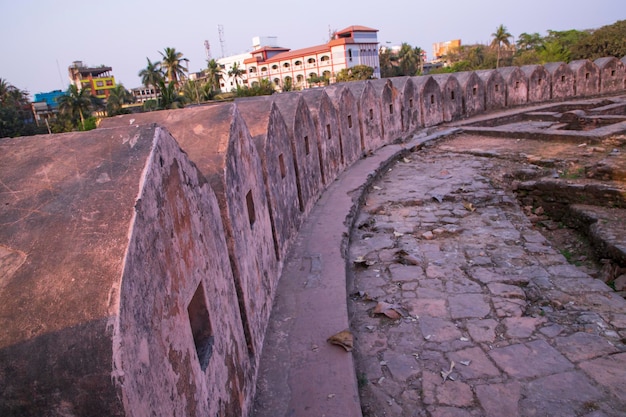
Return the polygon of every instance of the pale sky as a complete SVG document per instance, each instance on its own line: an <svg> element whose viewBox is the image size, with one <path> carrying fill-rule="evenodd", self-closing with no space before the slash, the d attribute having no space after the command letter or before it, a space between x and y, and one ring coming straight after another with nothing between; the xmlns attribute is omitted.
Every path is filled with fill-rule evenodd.
<svg viewBox="0 0 626 417"><path fill-rule="evenodd" d="M15 86L32 94L68 88L67 68L74 61L80 61L89 66L110 65L117 82L130 89L142 85L137 73L146 66L146 57L158 62L165 47L173 47L189 59L189 70L194 72L206 67L205 40L209 41L212 58L221 58L222 50L218 30L220 24L223 28L223 43L226 56L250 51L254 36L276 36L281 47L298 49L325 43L328 39L329 30L340 30L353 25L362 25L377 29L379 45L398 45L404 42L423 48L431 59L433 43L461 38L463 44L488 43L498 25L504 24L515 39L523 32L547 35L547 30L592 29L626 19L626 2L622 0L398 0L388 2L368 0L340 1L297 1L275 0L266 2L255 0L216 1L184 0L106 0L102 1L52 0L0 0L0 51L0 77Z"/></svg>

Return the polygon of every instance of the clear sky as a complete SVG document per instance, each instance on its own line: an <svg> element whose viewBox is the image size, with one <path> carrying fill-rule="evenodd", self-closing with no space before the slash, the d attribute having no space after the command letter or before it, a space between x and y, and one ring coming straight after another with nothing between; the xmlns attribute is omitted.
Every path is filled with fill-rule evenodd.
<svg viewBox="0 0 626 417"><path fill-rule="evenodd" d="M174 47L189 59L189 71L198 71L206 66L205 40L209 41L212 58L221 58L223 45L226 56L250 51L254 36L277 36L279 46L296 49L322 44L328 40L329 30L339 30L352 25L361 25L378 29L378 40L381 45L398 45L403 42L425 49L430 60L433 43L461 38L463 44L488 43L497 26L503 23L516 39L522 32L547 34L547 30L592 29L626 19L626 0L397 0L388 2L379 0L327 1L239 0L231 1L185 0L105 0L101 1L53 0L0 0L0 49L3 57L0 61L0 78L30 94L68 88L67 68L75 60L90 66L110 65L117 82L128 88L140 86L138 72L146 66L146 57L156 62L165 47ZM223 44L219 40L218 25L223 26Z"/></svg>

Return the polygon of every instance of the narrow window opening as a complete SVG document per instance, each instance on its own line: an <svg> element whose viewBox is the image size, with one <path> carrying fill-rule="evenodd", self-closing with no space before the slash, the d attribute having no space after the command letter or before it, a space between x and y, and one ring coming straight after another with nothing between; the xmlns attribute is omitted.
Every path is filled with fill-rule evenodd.
<svg viewBox="0 0 626 417"><path fill-rule="evenodd" d="M519 83L517 80L515 83L515 87L513 88L518 89L519 87Z"/></svg>
<svg viewBox="0 0 626 417"><path fill-rule="evenodd" d="M495 92L498 92L499 90L499 86L497 83L495 86Z"/></svg>
<svg viewBox="0 0 626 417"><path fill-rule="evenodd" d="M566 77L563 75L561 77L561 82L565 82Z"/></svg>
<svg viewBox="0 0 626 417"><path fill-rule="evenodd" d="M286 174L286 169L284 159L284 155L281 153L278 157L280 172L281 174L281 178L285 178Z"/></svg>
<svg viewBox="0 0 626 417"><path fill-rule="evenodd" d="M541 85L542 83L542 78L539 78L538 81L538 85Z"/></svg>
<svg viewBox="0 0 626 417"><path fill-rule="evenodd" d="M473 95L475 96L477 93L477 87L473 87L472 92Z"/></svg>
<svg viewBox="0 0 626 417"><path fill-rule="evenodd" d="M374 110L370 108L369 111L369 119L372 120L373 120L374 116L373 111Z"/></svg>
<svg viewBox="0 0 626 417"><path fill-rule="evenodd" d="M413 108L413 99L410 99L409 102L409 108Z"/></svg>
<svg viewBox="0 0 626 417"><path fill-rule="evenodd" d="M247 208L248 213L249 223L251 227L253 226L256 220L256 215L255 211L254 200L252 195L252 191L249 191L246 196L246 200Z"/></svg>
<svg viewBox="0 0 626 417"><path fill-rule="evenodd" d="M434 99L434 95L431 95L430 98L430 103L433 104L434 104L435 100Z"/></svg>
<svg viewBox="0 0 626 417"><path fill-rule="evenodd" d="M615 76L615 70L611 70L611 76Z"/></svg>
<svg viewBox="0 0 626 417"><path fill-rule="evenodd" d="M189 321L200 366L203 371L207 368L212 352L214 341L209 315L206 303L206 299L202 282L200 282L187 308Z"/></svg>
<svg viewBox="0 0 626 417"><path fill-rule="evenodd" d="M585 79L589 79L590 73L588 72L586 73L585 74Z"/></svg>
<svg viewBox="0 0 626 417"><path fill-rule="evenodd" d="M351 115L348 115L348 127L351 128L352 128L352 120Z"/></svg>
<svg viewBox="0 0 626 417"><path fill-rule="evenodd" d="M329 141L332 137L331 131L331 127L330 124L327 124L326 127L327 138Z"/></svg>
<svg viewBox="0 0 626 417"><path fill-rule="evenodd" d="M393 104L390 104L389 107L389 114L393 114Z"/></svg>
<svg viewBox="0 0 626 417"><path fill-rule="evenodd" d="M311 154L310 153L309 139L308 136L304 136L305 154L307 155Z"/></svg>
<svg viewBox="0 0 626 417"><path fill-rule="evenodd" d="M455 95L454 91L451 91L451 100L455 100Z"/></svg>

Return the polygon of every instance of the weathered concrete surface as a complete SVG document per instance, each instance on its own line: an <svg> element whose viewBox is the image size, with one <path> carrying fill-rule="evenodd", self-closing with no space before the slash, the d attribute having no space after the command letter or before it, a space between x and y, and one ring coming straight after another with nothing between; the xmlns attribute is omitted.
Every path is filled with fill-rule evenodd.
<svg viewBox="0 0 626 417"><path fill-rule="evenodd" d="M401 96L402 110L402 117L403 131L407 134L411 132L415 132L422 124L421 109L419 105L419 101L416 94L415 85L410 76L405 76L403 77L394 77L393 80L394 84L399 91Z"/></svg>
<svg viewBox="0 0 626 417"><path fill-rule="evenodd" d="M551 77L549 73L543 65L526 65L519 68L525 75L528 80L528 103L539 103L549 101L551 98L551 90L550 85Z"/></svg>
<svg viewBox="0 0 626 417"><path fill-rule="evenodd" d="M373 87L372 81L366 80L365 82L355 83L351 82L345 83L346 87L352 92L358 104L360 129L362 148L365 153L371 152L379 148L385 144L381 108L381 97Z"/></svg>
<svg viewBox="0 0 626 417"><path fill-rule="evenodd" d="M403 127L402 99L400 91L394 83L395 78L386 78L388 79L369 80L374 89L376 95L380 97L380 105L383 139L383 144L389 144L404 138Z"/></svg>
<svg viewBox="0 0 626 417"><path fill-rule="evenodd" d="M528 103L528 91L529 87L528 82L528 78L524 72L519 67L515 66L516 67L503 67L498 69L498 71L502 76L505 82L506 92L506 106L510 107L522 105Z"/></svg>
<svg viewBox="0 0 626 417"><path fill-rule="evenodd" d="M325 90L338 112L343 161L346 167L351 165L361 157L363 150L363 145L360 132L360 125L358 119L359 110L357 100L354 95L345 85L345 83L340 83L326 87Z"/></svg>
<svg viewBox="0 0 626 417"><path fill-rule="evenodd" d="M337 177L345 168L340 129L340 116L338 110L333 104L325 89L308 89L302 93L317 126L319 143L318 142L322 178L325 185L327 185L334 181Z"/></svg>
<svg viewBox="0 0 626 417"><path fill-rule="evenodd" d="M284 119L290 134L293 155L299 187L300 208L304 216L306 216L321 194L323 187L323 183L320 162L320 155L318 145L319 132L308 107L301 93L289 93L280 96L280 100L275 101Z"/></svg>
<svg viewBox="0 0 626 417"><path fill-rule="evenodd" d="M459 82L462 90L463 110L463 116L470 117L476 114L484 112L485 108L485 86L482 80L475 72L471 71L472 72L463 72L456 74L457 79Z"/></svg>
<svg viewBox="0 0 626 417"><path fill-rule="evenodd" d="M614 57L603 57L595 60L594 63L598 68L600 73L600 92L603 93L622 91L626 88L626 67L621 61Z"/></svg>
<svg viewBox="0 0 626 417"><path fill-rule="evenodd" d="M256 146L262 166L270 213L274 243L278 258L283 258L302 221L302 213L300 209L298 184L291 145L291 137L283 118L276 105L269 97L257 99L247 99L237 100L237 105L248 128Z"/></svg>
<svg viewBox="0 0 626 417"><path fill-rule="evenodd" d="M0 248L0 276L0 370L0 415L89 415L95 409L106 415L124 415L124 410L119 398L120 390L111 383L112 357L112 328L109 321L117 314L117 297L134 206L144 168L152 149L154 128L129 129L125 128L77 133L0 140L0 176L2 183L0 194Z"/></svg>
<svg viewBox="0 0 626 417"><path fill-rule="evenodd" d="M505 81L501 74L496 70L480 70L475 72L481 79L485 86L485 110L487 111L500 109L506 107L506 94Z"/></svg>
<svg viewBox="0 0 626 417"><path fill-rule="evenodd" d="M544 63L544 68L550 73L551 79L551 98L556 100L569 98L575 96L575 75L573 70L568 65L563 62Z"/></svg>
<svg viewBox="0 0 626 417"><path fill-rule="evenodd" d="M113 377L121 391L126 415L141 416L164 415L246 415L250 408L254 374L246 345L222 222L216 197L204 177L170 135L162 127L155 131L154 149L147 163L135 209L121 283L112 294L119 293L119 317L116 321L113 345Z"/></svg>
<svg viewBox="0 0 626 417"><path fill-rule="evenodd" d="M463 110L463 95L460 83L454 74L438 74L433 76L433 77L438 83L441 89L443 104L443 121L448 122L459 119L461 117Z"/></svg>
<svg viewBox="0 0 626 417"><path fill-rule="evenodd" d="M575 76L575 95L579 97L594 95L600 93L600 72L597 66L592 61L585 59L572 61L568 64Z"/></svg>
<svg viewBox="0 0 626 417"><path fill-rule="evenodd" d="M441 89L432 76L421 76L419 77L410 77L415 86L416 98L420 106L421 119L421 126L426 127L434 126L443 122L443 101Z"/></svg>

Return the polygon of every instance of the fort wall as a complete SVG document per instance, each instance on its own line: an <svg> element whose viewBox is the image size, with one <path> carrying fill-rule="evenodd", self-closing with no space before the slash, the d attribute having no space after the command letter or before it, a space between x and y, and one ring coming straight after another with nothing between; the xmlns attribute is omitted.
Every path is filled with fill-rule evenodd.
<svg viewBox="0 0 626 417"><path fill-rule="evenodd" d="M337 84L325 88L181 109L105 118L100 128L89 132L0 140L0 277L0 370L0 415L90 414L97 409L108 415L249 415L264 337L284 259L303 220L329 184L364 155L394 141L406 139L428 127L492 110L579 97L626 92L623 60L605 59L453 74L442 76L405 77Z"/></svg>

